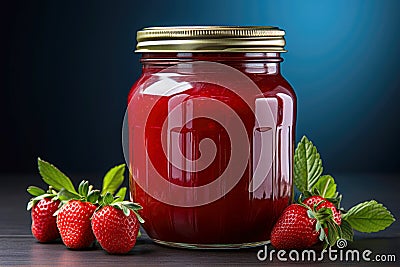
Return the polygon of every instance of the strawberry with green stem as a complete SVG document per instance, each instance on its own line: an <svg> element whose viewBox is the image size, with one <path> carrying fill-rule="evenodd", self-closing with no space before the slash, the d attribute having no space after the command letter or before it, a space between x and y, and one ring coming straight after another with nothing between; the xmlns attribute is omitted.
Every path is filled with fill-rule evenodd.
<svg viewBox="0 0 400 267"><path fill-rule="evenodd" d="M332 203L319 196L313 196L306 199L303 203L293 204L285 209L273 228L271 235L271 243L278 249L304 249L312 246L319 241L325 241L325 244L329 245L333 245L336 241L337 236L341 236L341 227L340 229L341 220L340 213Z"/></svg>
<svg viewBox="0 0 400 267"><path fill-rule="evenodd" d="M69 189L75 191L70 180L56 168L52 165L38 158L38 164L39 172L45 182L50 186L47 192L40 188L35 186L29 186L27 190L33 197L28 203L27 210L32 209L31 215L32 219L32 233L39 242L48 242L53 241L59 237L60 235L56 225L56 219L53 215L58 209L61 203L60 200L59 191L64 187ZM52 178L56 176L56 180Z"/></svg>
<svg viewBox="0 0 400 267"><path fill-rule="evenodd" d="M98 200L99 206L92 218L92 228L97 240L103 249L112 254L124 254L128 252L132 249L136 242L137 237L140 235L139 229L140 225L139 222L143 223L144 221L137 212L137 211L143 208L137 203L133 203L128 201L124 201L126 194L126 187L120 188L114 197L113 195L123 182L123 172L125 167L121 165L110 170L105 176L103 180L103 186L100 199Z"/></svg>
<svg viewBox="0 0 400 267"><path fill-rule="evenodd" d="M56 212L57 218L57 225L63 242L68 248L75 249L82 249L90 247L96 239L91 229L91 224L90 219L97 207L96 203L100 195L100 190L92 190L92 186L89 186L88 181L82 181L78 189L78 194L73 194L63 189L59 192L61 196L66 196L69 200Z"/></svg>
<svg viewBox="0 0 400 267"><path fill-rule="evenodd" d="M92 218L92 228L97 240L103 249L112 254L124 254L129 252L134 246L139 232L140 222L143 223L144 221L136 211L142 209L142 208L139 204L127 201L121 201L125 196L121 195L114 198L111 193L107 192L105 196L99 201L100 205L99 209L94 214Z"/></svg>
<svg viewBox="0 0 400 267"><path fill-rule="evenodd" d="M278 248L283 249L304 249L310 247L319 240L314 237L318 236L320 240L324 242L324 247L332 246L340 239L353 240L354 230L369 233L383 230L392 224L395 220L393 216L385 207L374 200L364 202L357 205L347 211L340 207L342 197L336 190L336 184L332 176L328 175L322 175L323 170L321 158L315 146L304 136L297 146L294 157L294 182L301 195L300 194L299 204L292 204L284 211L272 230L271 237L271 243Z"/></svg>
<svg viewBox="0 0 400 267"><path fill-rule="evenodd" d="M40 188L35 186L29 186L27 190L33 197L28 203L27 210L32 209L31 214L32 223L31 228L32 233L35 238L40 242L44 243L53 241L60 237L59 231L58 231L56 223L56 219L53 215L57 210L61 203L58 199L58 192L51 187L50 186L47 192Z"/></svg>
<svg viewBox="0 0 400 267"><path fill-rule="evenodd" d="M28 186L27 192L34 196L29 202L27 208L28 210L32 209L31 215L32 219L32 233L37 240L41 242L52 242L60 236L56 223L56 218L53 214L57 211L61 204L61 199L59 194L61 189L66 188L75 192L71 180L52 165L38 158L38 166L39 172L42 177L44 182L50 186L47 192L40 188L35 186Z"/></svg>

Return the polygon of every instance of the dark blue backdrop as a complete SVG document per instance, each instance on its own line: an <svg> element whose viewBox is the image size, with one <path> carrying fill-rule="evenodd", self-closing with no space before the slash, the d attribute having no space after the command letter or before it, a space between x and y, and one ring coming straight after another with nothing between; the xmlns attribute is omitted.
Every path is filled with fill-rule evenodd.
<svg viewBox="0 0 400 267"><path fill-rule="evenodd" d="M208 1L148 1L17 1L1 8L1 105L0 109L2 120L0 144L1 152L0 172L34 172L36 155L52 161L68 171L101 172L117 162L122 162L121 137L121 124L129 88L140 74L139 55L133 54L136 31L146 26L210 24L219 25L276 25L286 30L288 54L284 54L283 73L294 87L298 96L298 139L305 133L318 145L328 172L399 172L399 150L400 78L399 48L400 44L400 1Z"/></svg>

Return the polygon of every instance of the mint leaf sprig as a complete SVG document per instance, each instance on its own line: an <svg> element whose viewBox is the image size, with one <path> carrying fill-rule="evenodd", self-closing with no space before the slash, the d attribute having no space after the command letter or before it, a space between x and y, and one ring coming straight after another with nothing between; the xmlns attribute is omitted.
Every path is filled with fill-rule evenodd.
<svg viewBox="0 0 400 267"><path fill-rule="evenodd" d="M294 181L296 186L300 192L311 191L314 185L318 180L322 173L323 172L322 161L316 147L308 140L306 136L303 136L297 147L295 151L294 158L294 173L295 177Z"/></svg>
<svg viewBox="0 0 400 267"><path fill-rule="evenodd" d="M328 237L324 237L324 234L321 234L320 238L324 239L329 246L333 246L338 239L342 238L351 241L353 240L354 230L366 233L377 232L385 229L391 225L395 220L394 216L390 212L386 207L374 200L368 201L358 204L347 211L340 207L342 195L337 192L337 186L332 175L322 175L323 171L322 160L315 145L304 135L295 150L294 159L294 181L295 185L301 194L299 201L304 198L315 195L321 196L335 205L337 209L341 212L341 223L339 227L334 220L329 220L328 229Z"/></svg>
<svg viewBox="0 0 400 267"><path fill-rule="evenodd" d="M358 204L350 209L342 215L342 219L348 222L352 227L354 229L360 232L369 233L373 232L377 232L383 230L392 224L395 220L393 216L390 211L381 204L374 200L371 200Z"/></svg>

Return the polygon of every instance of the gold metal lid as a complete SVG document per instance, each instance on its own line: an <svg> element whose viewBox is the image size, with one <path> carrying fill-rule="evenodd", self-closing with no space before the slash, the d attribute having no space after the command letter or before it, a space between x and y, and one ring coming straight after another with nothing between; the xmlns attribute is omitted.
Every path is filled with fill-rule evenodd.
<svg viewBox="0 0 400 267"><path fill-rule="evenodd" d="M266 26L179 26L177 27L153 27L145 28L137 32L137 43L136 52L287 52L284 49L285 41L284 37L285 31L276 27Z"/></svg>

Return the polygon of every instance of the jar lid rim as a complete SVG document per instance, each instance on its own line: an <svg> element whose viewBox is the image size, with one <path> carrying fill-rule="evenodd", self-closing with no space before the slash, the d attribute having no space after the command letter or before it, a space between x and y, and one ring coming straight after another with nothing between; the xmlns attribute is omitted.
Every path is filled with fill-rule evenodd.
<svg viewBox="0 0 400 267"><path fill-rule="evenodd" d="M285 41L284 37L285 31L277 27L269 26L169 26L167 27L147 27L137 32L137 42L136 52L284 52Z"/></svg>

